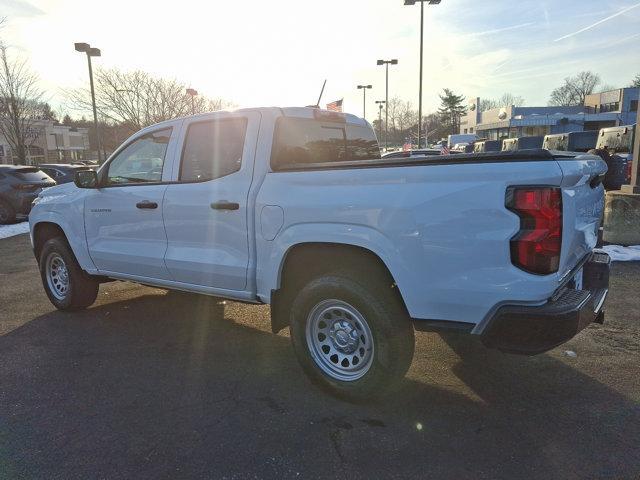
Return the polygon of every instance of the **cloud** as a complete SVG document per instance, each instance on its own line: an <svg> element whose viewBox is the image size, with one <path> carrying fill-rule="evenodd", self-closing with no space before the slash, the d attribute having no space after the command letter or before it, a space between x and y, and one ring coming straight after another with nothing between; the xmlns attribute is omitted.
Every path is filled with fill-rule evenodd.
<svg viewBox="0 0 640 480"><path fill-rule="evenodd" d="M463 37L476 37L488 35L492 35L498 33L510 31L528 27L536 24L533 22L528 22L522 24L514 25L506 27L495 29L478 32L470 33Z"/></svg>
<svg viewBox="0 0 640 480"><path fill-rule="evenodd" d="M575 32L565 35L554 40L554 43L574 36L589 30L601 24L617 17L635 8L640 7L640 3L637 3L618 12L594 23Z"/></svg>

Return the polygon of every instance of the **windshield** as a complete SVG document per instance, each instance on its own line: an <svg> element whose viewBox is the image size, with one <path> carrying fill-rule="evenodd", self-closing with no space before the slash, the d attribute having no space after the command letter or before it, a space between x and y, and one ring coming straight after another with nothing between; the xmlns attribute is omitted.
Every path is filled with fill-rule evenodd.
<svg viewBox="0 0 640 480"><path fill-rule="evenodd" d="M28 182L52 182L52 179L46 173L41 170L37 168L22 168L11 172L13 176L23 181Z"/></svg>

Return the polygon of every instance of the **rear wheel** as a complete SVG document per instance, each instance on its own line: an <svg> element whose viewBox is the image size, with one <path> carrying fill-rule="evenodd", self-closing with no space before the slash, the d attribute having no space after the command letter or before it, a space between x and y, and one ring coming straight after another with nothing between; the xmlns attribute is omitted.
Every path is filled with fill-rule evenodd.
<svg viewBox="0 0 640 480"><path fill-rule="evenodd" d="M0 199L0 224L9 224L15 222L16 218L16 213L12 206L8 203Z"/></svg>
<svg viewBox="0 0 640 480"><path fill-rule="evenodd" d="M85 308L94 303L98 293L99 283L81 269L66 241L61 238L54 238L47 241L42 248L39 264L43 285L48 297L55 307L61 310L77 310Z"/></svg>
<svg viewBox="0 0 640 480"><path fill-rule="evenodd" d="M298 359L310 379L332 393L347 399L357 401L372 399L386 393L401 380L411 364L414 348L414 334L413 327L397 295L391 288L391 282L386 282L382 279L367 279L366 286L350 272L336 272L318 277L308 282L297 295L292 304L291 315L291 338Z"/></svg>

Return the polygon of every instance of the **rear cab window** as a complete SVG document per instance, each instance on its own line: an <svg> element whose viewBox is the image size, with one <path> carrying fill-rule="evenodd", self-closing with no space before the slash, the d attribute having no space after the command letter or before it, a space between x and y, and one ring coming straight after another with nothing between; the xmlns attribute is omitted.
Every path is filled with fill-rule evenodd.
<svg viewBox="0 0 640 480"><path fill-rule="evenodd" d="M316 164L324 164L347 161L357 161L377 159L381 158L377 140L372 129L365 126L320 120L288 117L282 117L277 120L271 159L271 167L275 171L292 167Z"/></svg>

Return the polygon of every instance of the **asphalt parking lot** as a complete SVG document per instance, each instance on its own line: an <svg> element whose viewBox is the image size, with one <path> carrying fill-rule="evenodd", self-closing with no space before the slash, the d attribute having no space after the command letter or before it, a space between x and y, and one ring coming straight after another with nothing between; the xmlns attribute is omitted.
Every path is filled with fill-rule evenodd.
<svg viewBox="0 0 640 480"><path fill-rule="evenodd" d="M640 263L615 264L605 326L593 325L568 344L538 357L518 357L487 350L465 337L444 338L436 334L418 333L414 363L400 390L385 401L364 406L345 403L325 395L308 382L296 362L286 333L270 334L268 307L228 303L119 282L102 285L97 304L86 311L72 314L57 312L44 295L26 234L0 241L0 478L88 479L92 478L308 478L595 479L640 479Z"/></svg>

